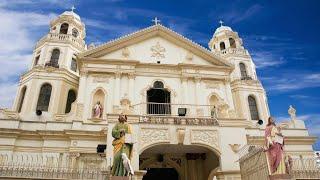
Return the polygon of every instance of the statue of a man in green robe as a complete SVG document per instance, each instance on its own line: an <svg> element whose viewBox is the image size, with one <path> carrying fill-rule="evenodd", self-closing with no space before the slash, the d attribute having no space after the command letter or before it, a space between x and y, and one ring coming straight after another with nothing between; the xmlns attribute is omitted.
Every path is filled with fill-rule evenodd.
<svg viewBox="0 0 320 180"><path fill-rule="evenodd" d="M131 159L132 154L132 150L133 144L129 142L130 143L126 142L126 136L131 136L132 134L131 126L127 123L127 116L122 114L120 114L118 120L119 122L116 124L112 130L112 135L114 139L112 143L114 147L113 151L114 157L113 163L112 170L111 172L112 176L127 176L130 174L128 168L125 163L130 159ZM130 167L132 169L131 164ZM129 163L130 165L130 160Z"/></svg>

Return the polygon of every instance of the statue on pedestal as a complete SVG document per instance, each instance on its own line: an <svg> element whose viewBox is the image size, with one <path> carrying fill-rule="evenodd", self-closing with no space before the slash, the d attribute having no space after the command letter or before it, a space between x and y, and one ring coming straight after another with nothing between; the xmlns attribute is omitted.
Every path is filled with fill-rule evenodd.
<svg viewBox="0 0 320 180"><path fill-rule="evenodd" d="M93 118L102 118L102 114L103 110L102 105L101 106L100 101L98 101L93 108Z"/></svg>
<svg viewBox="0 0 320 180"><path fill-rule="evenodd" d="M111 172L112 176L126 176L133 175L134 173L130 160L132 156L132 149L133 145L132 134L131 126L127 123L127 116L122 114L120 114L118 120L119 122L116 124L112 130L112 135L114 139L112 143L114 147L113 152L114 157L113 164Z"/></svg>
<svg viewBox="0 0 320 180"><path fill-rule="evenodd" d="M268 123L265 130L265 135L266 151L268 158L270 171L272 175L277 174L286 174L286 168L284 158L284 136L282 135L280 127L277 127L273 118L274 117L269 117L268 119Z"/></svg>
<svg viewBox="0 0 320 180"><path fill-rule="evenodd" d="M294 106L290 105L288 111L289 116L290 114L291 120L296 120L296 109L292 107Z"/></svg>

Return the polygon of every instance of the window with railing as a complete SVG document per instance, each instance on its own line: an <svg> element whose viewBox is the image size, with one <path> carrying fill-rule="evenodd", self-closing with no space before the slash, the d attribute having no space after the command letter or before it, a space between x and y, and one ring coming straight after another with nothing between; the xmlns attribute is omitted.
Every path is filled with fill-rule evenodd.
<svg viewBox="0 0 320 180"><path fill-rule="evenodd" d="M60 50L58 49L54 49L52 52L51 56L50 61L45 64L47 66L49 66L59 68L59 62L58 64L60 55Z"/></svg>

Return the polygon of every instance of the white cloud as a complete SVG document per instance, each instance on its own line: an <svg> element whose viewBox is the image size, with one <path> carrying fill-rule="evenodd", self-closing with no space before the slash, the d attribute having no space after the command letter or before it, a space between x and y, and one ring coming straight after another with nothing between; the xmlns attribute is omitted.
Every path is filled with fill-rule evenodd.
<svg viewBox="0 0 320 180"><path fill-rule="evenodd" d="M41 35L45 35L48 30L49 23L52 18L57 15L53 13L44 14L31 12L20 12L12 10L4 9L3 6L8 5L8 1L3 1L0 7L0 24L2 24L0 31L0 44L2 44L0 54L0 65L1 69L0 74L0 107L11 107L15 94L19 77L23 72L25 72L30 65L32 58L32 51L35 43ZM19 3L29 3L29 1L19 1Z"/></svg>
<svg viewBox="0 0 320 180"><path fill-rule="evenodd" d="M278 66L285 63L286 62L283 57L280 57L276 55L271 52L261 51L255 51L252 53L252 57L254 62L256 66L256 68L264 68Z"/></svg>
<svg viewBox="0 0 320 180"><path fill-rule="evenodd" d="M302 89L307 88L320 87L320 82L319 73L305 72L301 72L301 71L298 73L293 71L289 73L284 73L280 75L276 76L268 77L264 77L260 78L268 91L271 92L285 92Z"/></svg>
<svg viewBox="0 0 320 180"><path fill-rule="evenodd" d="M18 85L17 83L13 82L9 83L0 83L0 107L3 108L3 107L10 108L12 107L14 99L15 98Z"/></svg>
<svg viewBox="0 0 320 180"><path fill-rule="evenodd" d="M259 4L255 4L251 6L244 10L239 8L239 4L238 3L234 3L229 6L228 5L228 9L222 9L223 11L219 17L221 19L225 21L227 25L228 24L235 24L245 20L252 17L258 13L260 12L263 7ZM213 14L210 15L213 16Z"/></svg>

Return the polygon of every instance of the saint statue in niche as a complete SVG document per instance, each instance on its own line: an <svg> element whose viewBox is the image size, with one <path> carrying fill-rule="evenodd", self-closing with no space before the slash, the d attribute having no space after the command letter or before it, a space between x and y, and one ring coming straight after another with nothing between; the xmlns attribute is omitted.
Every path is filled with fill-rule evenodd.
<svg viewBox="0 0 320 180"><path fill-rule="evenodd" d="M93 118L102 118L102 114L103 110L102 105L101 106L100 101L99 101L94 105L93 109L93 113L91 114L93 114Z"/></svg>

